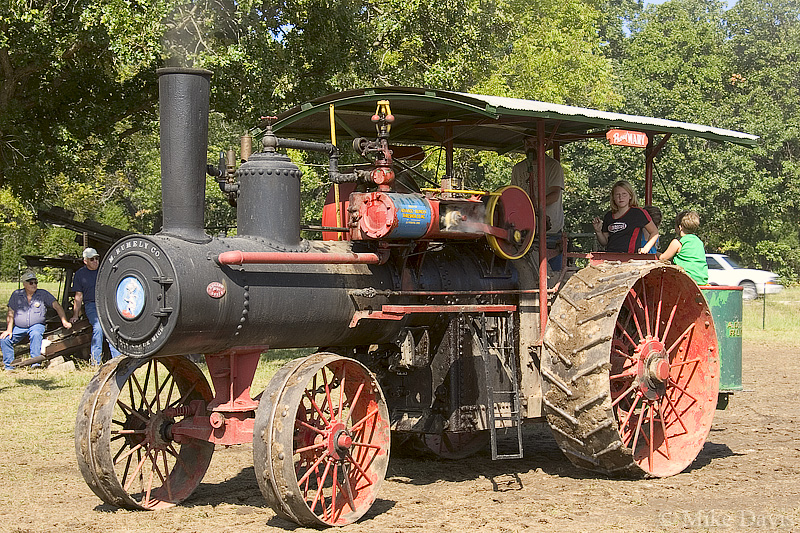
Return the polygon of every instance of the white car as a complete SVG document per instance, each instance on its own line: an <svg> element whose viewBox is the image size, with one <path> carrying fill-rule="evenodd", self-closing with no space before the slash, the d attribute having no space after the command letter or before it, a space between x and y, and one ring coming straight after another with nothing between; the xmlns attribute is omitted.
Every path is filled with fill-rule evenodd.
<svg viewBox="0 0 800 533"><path fill-rule="evenodd" d="M743 268L727 255L721 254L706 254L709 277L709 285L734 286L743 286L743 300L751 300L762 294L772 294L780 292L784 287L777 282L779 275L763 270Z"/></svg>

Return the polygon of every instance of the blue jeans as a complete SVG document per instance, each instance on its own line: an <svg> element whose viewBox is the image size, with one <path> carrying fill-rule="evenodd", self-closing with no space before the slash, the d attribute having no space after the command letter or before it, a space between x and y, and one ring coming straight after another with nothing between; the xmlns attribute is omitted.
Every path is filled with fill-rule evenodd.
<svg viewBox="0 0 800 533"><path fill-rule="evenodd" d="M91 353L90 364L94 365L98 365L102 364L103 352L103 343L104 337L100 321L97 312L95 302L84 302L84 311L93 328L90 353ZM119 351L109 343L109 346L112 358L120 355Z"/></svg>
<svg viewBox="0 0 800 533"><path fill-rule="evenodd" d="M560 243L562 239L562 233L560 232L556 234L548 234L546 240L548 248L556 248ZM549 259L548 262L550 266L553 271L559 271L562 269L563 251L562 253Z"/></svg>
<svg viewBox="0 0 800 533"><path fill-rule="evenodd" d="M35 324L26 328L14 326L10 337L0 339L0 344L2 348L3 361L5 369L12 369L11 364L14 359L14 349L13 345L19 343L23 338L28 337L30 346L30 356L35 357L40 356L43 336L45 329L45 324Z"/></svg>

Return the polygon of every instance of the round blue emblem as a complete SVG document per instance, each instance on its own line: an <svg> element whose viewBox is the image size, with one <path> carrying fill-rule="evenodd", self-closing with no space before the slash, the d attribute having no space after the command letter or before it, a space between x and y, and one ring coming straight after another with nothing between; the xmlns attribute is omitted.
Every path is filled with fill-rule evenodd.
<svg viewBox="0 0 800 533"><path fill-rule="evenodd" d="M140 316L145 306L145 293L144 288L140 280L134 276L127 276L120 281L117 287L116 294L116 303L118 312L126 319L133 320Z"/></svg>

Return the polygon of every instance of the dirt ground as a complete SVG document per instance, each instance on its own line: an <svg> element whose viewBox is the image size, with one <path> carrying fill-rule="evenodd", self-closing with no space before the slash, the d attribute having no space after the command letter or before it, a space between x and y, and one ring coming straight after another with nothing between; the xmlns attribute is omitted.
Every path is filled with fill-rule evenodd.
<svg viewBox="0 0 800 533"><path fill-rule="evenodd" d="M492 463L487 453L454 462L393 457L378 500L362 521L342 529L348 532L443 531L555 531L559 532L610 531L800 531L800 439L796 438L800 413L796 380L800 374L800 341L785 344L744 343L744 392L735 395L726 411L718 411L708 440L696 461L683 473L666 479L612 480L575 469L560 452L546 427L536 425L526 428L525 459ZM221 533L259 531L311 531L276 518L261 496L252 468L252 446L217 449L201 487L179 507L157 512L134 512L118 510L101 503L84 482L78 470L71 442L65 438L64 452L44 460L39 456L0 456L0 460L14 462L37 473L33 480L12 490L17 504L0 507L0 532L133 531ZM5 492L14 480L0 480Z"/></svg>

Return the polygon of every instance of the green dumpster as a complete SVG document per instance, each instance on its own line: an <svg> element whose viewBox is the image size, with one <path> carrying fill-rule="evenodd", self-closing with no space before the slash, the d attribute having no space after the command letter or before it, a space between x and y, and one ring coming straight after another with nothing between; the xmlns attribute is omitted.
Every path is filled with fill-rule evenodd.
<svg viewBox="0 0 800 533"><path fill-rule="evenodd" d="M702 291L709 305L715 325L716 334L719 348L720 364L720 396L717 408L722 410L727 406L728 398L733 392L742 390L742 318L743 314L742 293L742 287L734 286L701 286Z"/></svg>

